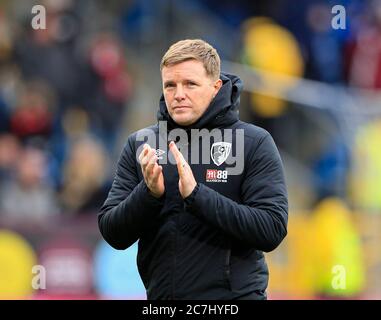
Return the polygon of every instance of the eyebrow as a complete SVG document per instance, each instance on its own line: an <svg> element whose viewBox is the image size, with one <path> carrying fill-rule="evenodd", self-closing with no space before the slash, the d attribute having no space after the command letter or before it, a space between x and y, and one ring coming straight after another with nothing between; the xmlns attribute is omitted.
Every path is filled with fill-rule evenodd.
<svg viewBox="0 0 381 320"><path fill-rule="evenodd" d="M197 84L200 82L194 79L190 79L190 78L188 79L184 79L182 82L188 83L186 82L192 82L196 84ZM170 84L174 84L175 82L172 80L168 80L164 82L163 85L165 86Z"/></svg>
<svg viewBox="0 0 381 320"><path fill-rule="evenodd" d="M165 81L163 85L164 85L164 88L166 85L173 84L174 84L174 81L170 80L166 81Z"/></svg>

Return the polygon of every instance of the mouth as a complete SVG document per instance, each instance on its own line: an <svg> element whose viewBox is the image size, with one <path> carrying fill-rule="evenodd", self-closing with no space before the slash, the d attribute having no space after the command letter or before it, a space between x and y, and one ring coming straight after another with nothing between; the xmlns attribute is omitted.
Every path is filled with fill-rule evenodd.
<svg viewBox="0 0 381 320"><path fill-rule="evenodd" d="M192 107L188 106L175 106L177 107L173 107L173 111L179 111L189 109Z"/></svg>

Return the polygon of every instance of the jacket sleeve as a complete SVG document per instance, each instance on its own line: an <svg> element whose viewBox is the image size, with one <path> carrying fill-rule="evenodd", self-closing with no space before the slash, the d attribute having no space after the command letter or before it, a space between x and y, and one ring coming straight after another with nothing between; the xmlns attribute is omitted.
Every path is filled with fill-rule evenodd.
<svg viewBox="0 0 381 320"><path fill-rule="evenodd" d="M158 199L151 195L144 181L140 181L136 171L141 169L137 163L131 137L130 137L119 159L116 172L112 186L107 198L98 215L98 224L100 231L104 238L110 245L116 249L126 249L138 239L149 221L159 213L163 205L163 198Z"/></svg>
<svg viewBox="0 0 381 320"><path fill-rule="evenodd" d="M279 153L270 134L266 132L266 136L261 139L258 146L251 151L246 159L244 180L241 186L241 195L242 203L239 204L201 183L198 183L194 191L185 201L189 210L201 219L205 220L227 234L262 251L268 252L274 250L281 242L287 233L288 203L283 168Z"/></svg>

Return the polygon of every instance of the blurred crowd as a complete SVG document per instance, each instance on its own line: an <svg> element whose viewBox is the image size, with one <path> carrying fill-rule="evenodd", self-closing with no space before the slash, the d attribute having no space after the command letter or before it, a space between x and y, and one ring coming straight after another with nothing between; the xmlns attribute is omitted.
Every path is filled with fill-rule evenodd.
<svg viewBox="0 0 381 320"><path fill-rule="evenodd" d="M142 55L143 59L151 49L158 59L170 43L181 38L200 37L212 43L218 50L222 59L238 62L266 71L312 80L347 89L355 88L376 93L381 90L381 0L377 0L235 1L216 0L170 1L138 0L120 1L80 0L40 0L47 13L47 29L35 31L31 25L33 2L3 0L0 4L0 221L21 221L32 220L44 223L53 217L95 214L105 199L113 178L116 158L120 151L118 141L126 139L126 118L135 117L131 105L141 66L126 57ZM247 92L241 97L241 119L260 125L271 132L282 153L296 160L310 173L307 186L290 187L292 209L317 210L314 221L316 239L325 233L327 242L336 223L345 225L341 240L348 239L355 244L341 256L334 249L335 239L322 247L332 248L330 258L318 250L314 259L349 259L355 274L351 294L356 295L361 291L364 280L360 254L360 236L350 219L351 209L381 214L381 124L380 117L367 118L349 139L338 129L340 120L328 110L313 110L277 97L256 92ZM176 20L177 12L187 13L191 5L214 21L220 21L236 39L220 38L205 20L191 20L192 25L199 25L200 33L188 32L183 21ZM345 29L333 30L331 7L342 4L346 10ZM299 179L304 175L288 166L285 158L287 172ZM327 277L320 282L327 285L318 292L329 295ZM228 41L240 44L233 50L225 45ZM291 88L297 83L291 80L284 86ZM157 65L154 70L147 77L159 74ZM373 100L374 107L380 106L379 100ZM312 246L319 248L319 242L311 242ZM267 93L276 90L269 85ZM268 85L263 77L264 89ZM157 110L153 104L152 115ZM151 61L142 61L149 66Z"/></svg>
<svg viewBox="0 0 381 320"><path fill-rule="evenodd" d="M74 214L97 211L105 197L110 177L108 155L113 153L117 136L122 125L131 92L131 80L125 55L125 48L117 33L89 28L86 13L90 10L73 1L45 1L47 29L35 30L30 26L32 3L18 1L14 2L9 1L0 8L0 211L0 215L10 219L15 218L45 219L56 214ZM103 13L95 6L93 20Z"/></svg>
<svg viewBox="0 0 381 320"><path fill-rule="evenodd" d="M327 107L319 110L319 92L312 93L315 97L315 106L282 99L287 91L299 88L297 79L303 78L330 85L335 89L366 96L368 94L374 97L367 106L359 104L355 105L361 110L370 106L376 110L380 106L381 48L381 0L361 1L354 0L340 1L324 1L312 0L295 3L287 1L273 1L267 3L237 6L242 9L234 11L244 19L238 26L241 33L242 47L238 60L261 71L289 76L283 80L279 88L263 75L260 82L261 90L256 88L243 99L243 105L247 110L242 113L246 119L267 129L273 136L278 146L285 154L298 161L309 175L308 184L311 194L299 202L294 198L293 206L301 208L312 208L322 199L334 196L346 201L353 209L381 212L379 203L381 186L375 177L381 175L381 157L375 151L380 140L380 126L381 110L365 118L360 112L349 115L350 103L357 104L350 98L345 100L332 96ZM334 29L331 22L336 15L331 11L334 5L341 5L345 10L341 18L342 29ZM255 12L253 17L247 12ZM312 95L307 90L305 96Z"/></svg>

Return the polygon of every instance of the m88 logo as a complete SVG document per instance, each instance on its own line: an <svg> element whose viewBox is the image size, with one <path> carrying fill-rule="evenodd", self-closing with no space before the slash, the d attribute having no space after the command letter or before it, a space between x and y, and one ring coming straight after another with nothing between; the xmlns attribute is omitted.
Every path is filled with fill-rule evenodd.
<svg viewBox="0 0 381 320"><path fill-rule="evenodd" d="M206 172L206 182L227 182L228 175L228 171L226 170L220 170L212 169L208 169Z"/></svg>

